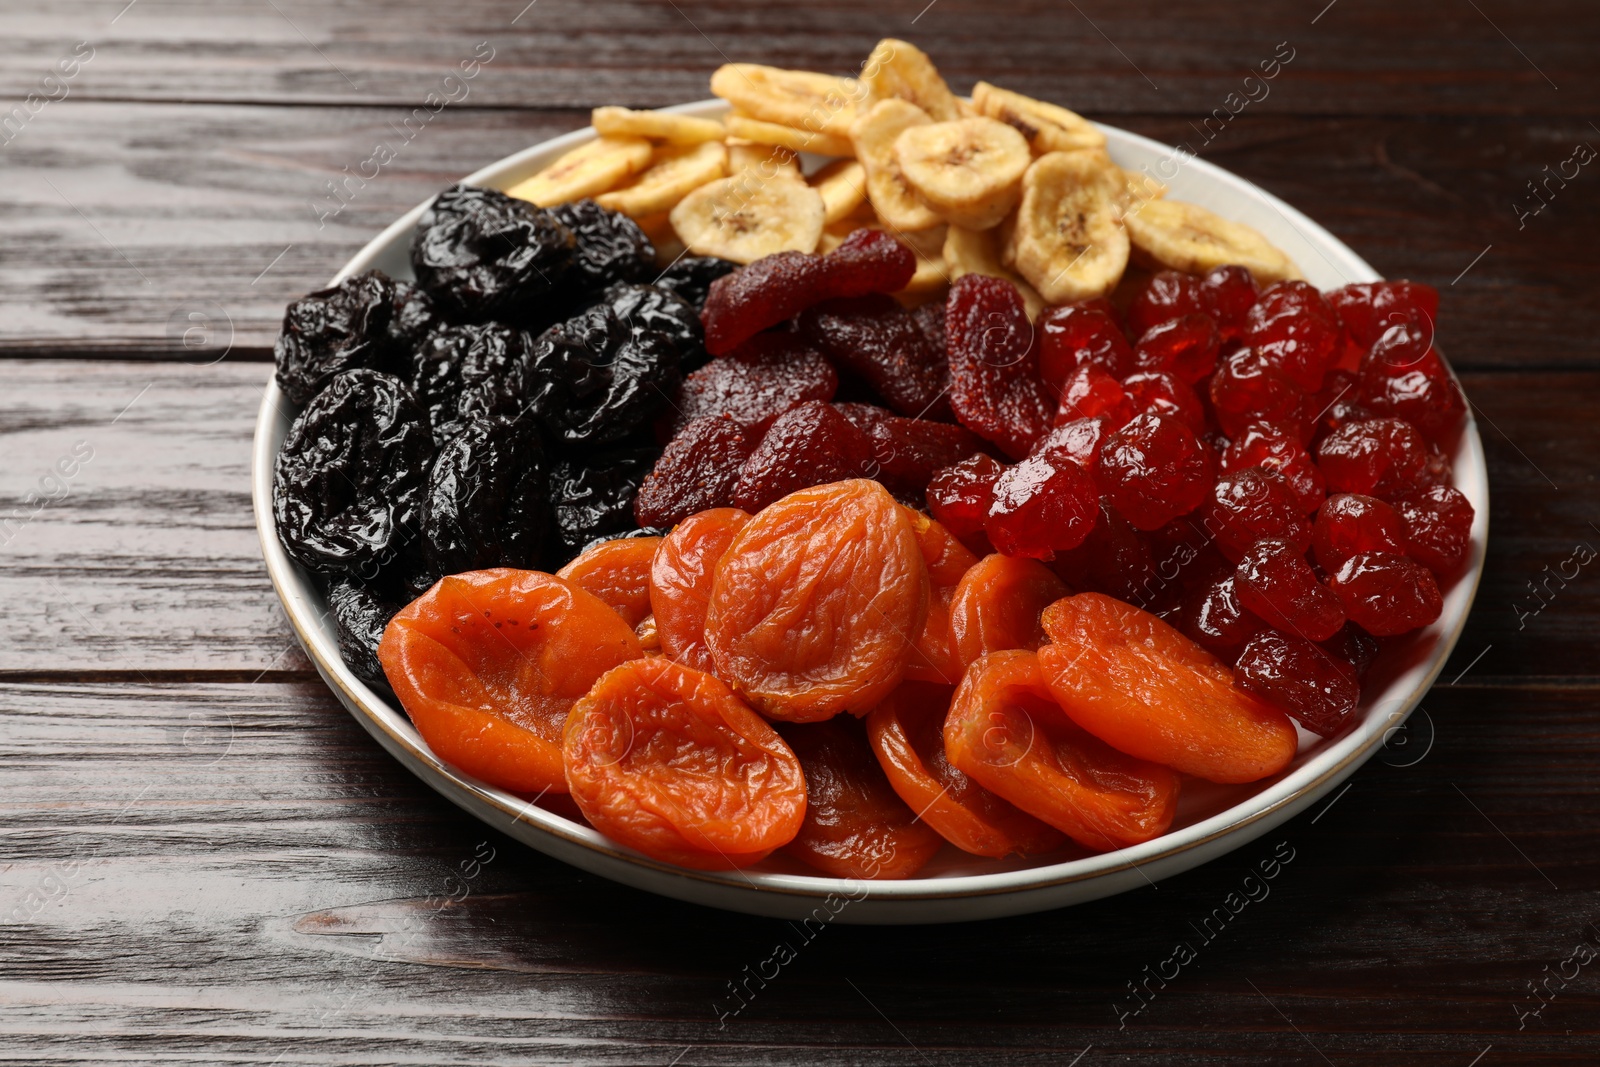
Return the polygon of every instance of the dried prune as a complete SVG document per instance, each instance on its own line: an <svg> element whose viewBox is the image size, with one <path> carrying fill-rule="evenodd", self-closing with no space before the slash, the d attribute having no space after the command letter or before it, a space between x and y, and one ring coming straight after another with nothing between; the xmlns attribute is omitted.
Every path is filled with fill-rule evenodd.
<svg viewBox="0 0 1600 1067"><path fill-rule="evenodd" d="M426 414L408 388L398 378L363 368L335 376L291 425L275 463L273 507L277 531L289 555L313 569L337 572L377 564L393 556L417 532L428 464L434 454Z"/></svg>
<svg viewBox="0 0 1600 1067"><path fill-rule="evenodd" d="M562 368L567 387L564 407L549 414L548 424L568 446L613 444L649 425L652 415L665 405L679 382L678 351L670 341L656 330L632 331L607 305L599 305L545 331L534 344L534 363L549 362Z"/></svg>
<svg viewBox="0 0 1600 1067"><path fill-rule="evenodd" d="M676 294L698 310L704 307L712 282L740 268L738 263L716 257L685 256L680 257L659 273L652 284Z"/></svg>
<svg viewBox="0 0 1600 1067"><path fill-rule="evenodd" d="M362 583L343 578L332 584L328 594L329 609L335 625L341 657L357 676L368 683L385 681L382 667L377 658L377 650L386 626L403 604Z"/></svg>
<svg viewBox="0 0 1600 1067"><path fill-rule="evenodd" d="M1350 664L1342 662L1316 644L1269 629L1252 636L1236 663L1235 684L1279 707L1307 729L1320 736L1331 737L1352 720L1359 698L1359 682Z"/></svg>
<svg viewBox="0 0 1600 1067"><path fill-rule="evenodd" d="M678 351L681 364L688 370L705 363L702 328L697 312L686 300L674 293L656 286L618 283L605 290L599 301L609 307L617 317L636 333L653 330L667 338Z"/></svg>
<svg viewBox="0 0 1600 1067"><path fill-rule="evenodd" d="M311 400L334 376L345 371L363 368L378 368L390 351L388 331L395 292L391 280L381 272L369 271L310 294L288 305L274 351L277 383L293 403L303 404Z"/></svg>
<svg viewBox="0 0 1600 1067"><path fill-rule="evenodd" d="M1138 529L1151 530L1195 509L1205 500L1212 483L1214 461L1211 453L1180 420L1142 414L1106 438L1094 476L1114 507Z"/></svg>
<svg viewBox="0 0 1600 1067"><path fill-rule="evenodd" d="M655 248L635 221L622 213L605 209L589 198L550 207L547 212L575 236L575 246L565 280L566 286L578 294L602 289L615 283L645 281L654 275Z"/></svg>
<svg viewBox="0 0 1600 1067"><path fill-rule="evenodd" d="M950 404L960 422L1013 458L1027 457L1034 443L1050 429L1056 408L1055 398L1039 378L1033 327L1017 287L1008 280L970 273L954 282L945 311L951 380Z"/></svg>
<svg viewBox="0 0 1600 1067"><path fill-rule="evenodd" d="M550 483L551 500L563 551L555 562L564 562L585 546L598 539L623 536L636 528L632 506L642 480L652 467L659 453L651 448L613 449L578 461L570 460L556 462L551 468Z"/></svg>
<svg viewBox="0 0 1600 1067"><path fill-rule="evenodd" d="M439 328L414 354L412 388L427 410L436 444L442 447L472 420L495 417L526 418L538 427L569 407L566 373L551 351L538 351L525 331L492 323L478 326L451 326Z"/></svg>
<svg viewBox="0 0 1600 1067"><path fill-rule="evenodd" d="M572 232L547 211L494 190L457 185L440 193L419 221L411 246L412 265L418 282L450 316L470 321L532 313L531 305L557 292L574 257L575 239Z"/></svg>
<svg viewBox="0 0 1600 1067"><path fill-rule="evenodd" d="M699 512L732 505L742 467L762 438L748 427L724 414L693 420L675 435L642 483L634 504L634 515L642 525L670 527Z"/></svg>
<svg viewBox="0 0 1600 1067"><path fill-rule="evenodd" d="M409 281L393 280L393 296L387 330L394 366L409 366L415 353L441 323L436 305L427 292Z"/></svg>
<svg viewBox="0 0 1600 1067"><path fill-rule="evenodd" d="M773 332L754 337L733 352L713 360L687 376L672 397L670 432L675 433L693 419L725 414L761 433L783 412L807 400L831 401L838 387L838 374L822 355L793 335Z"/></svg>
<svg viewBox="0 0 1600 1067"><path fill-rule="evenodd" d="M437 576L501 566L542 570L552 525L547 467L538 433L531 423L492 417L470 423L440 450L430 471L423 509L424 545L428 562Z"/></svg>
<svg viewBox="0 0 1600 1067"><path fill-rule="evenodd" d="M796 320L797 331L834 362L858 375L898 413L913 418L948 418L948 403L945 399L949 378L948 361L928 341L910 313L890 296L875 294L852 299L828 301L805 310Z"/></svg>
<svg viewBox="0 0 1600 1067"><path fill-rule="evenodd" d="M775 419L742 467L733 495L733 505L752 514L797 490L838 481L869 476L873 472L874 450L872 441L834 407L822 401L806 401Z"/></svg>

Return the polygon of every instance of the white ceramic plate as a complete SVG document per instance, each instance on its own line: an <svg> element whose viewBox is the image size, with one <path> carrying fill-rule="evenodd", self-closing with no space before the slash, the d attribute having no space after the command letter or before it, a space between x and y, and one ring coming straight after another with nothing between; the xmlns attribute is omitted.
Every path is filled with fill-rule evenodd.
<svg viewBox="0 0 1600 1067"><path fill-rule="evenodd" d="M257 524L268 571L300 640L326 681L360 723L396 758L441 794L485 822L552 857L623 883L679 899L766 916L860 923L950 922L1020 914L1087 901L1154 883L1246 844L1317 802L1371 757L1422 698L1447 660L1465 623L1482 568L1487 531L1488 489L1480 437L1469 420L1453 456L1456 484L1476 509L1470 558L1446 589L1443 613L1435 624L1387 650L1368 677L1358 725L1330 742L1302 732L1299 755L1286 771L1267 781L1229 788L1186 779L1176 820L1168 834L1144 844L1106 854L1070 852L1032 860L990 861L969 856L948 845L915 879L874 883L818 876L780 855L744 872L710 873L677 869L616 845L593 830L458 773L433 755L401 710L352 674L342 662L323 596L308 573L286 555L275 535L270 509L273 463L293 414L274 383L268 385L253 446L253 494ZM1380 278L1373 269L1336 238L1292 207L1237 176L1143 137L1104 126L1112 157L1125 168L1145 167L1170 185L1172 198L1202 204L1231 219L1253 225L1296 261L1312 283L1323 289ZM366 246L334 279L378 267L396 278L412 278L408 249L413 228L427 205L418 205ZM595 134L588 127L514 154L465 178L471 184L505 189ZM727 106L712 99L672 109L684 113L718 118Z"/></svg>

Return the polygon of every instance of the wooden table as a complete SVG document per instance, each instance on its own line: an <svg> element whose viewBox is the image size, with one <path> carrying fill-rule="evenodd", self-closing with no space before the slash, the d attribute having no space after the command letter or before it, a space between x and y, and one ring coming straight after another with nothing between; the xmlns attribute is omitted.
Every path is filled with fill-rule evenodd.
<svg viewBox="0 0 1600 1067"><path fill-rule="evenodd" d="M0 534L0 1063L211 1064L1374 1064L1595 1064L1600 1049L1600 898L1599 565L1595 480L1599 476L1600 166L1570 162L1599 144L1595 8L1578 0L1159 2L920 0L891 4L588 0L227 0L38 0L0 10L0 99L24 109L0 116L0 501L11 521ZM1494 483L1490 560L1466 636L1411 731L1327 804L1222 861L1140 892L1052 914L945 928L829 928L735 1015L728 992L793 932L785 925L660 900L577 872L491 833L430 792L372 743L308 668L267 584L251 519L246 452L282 305L320 283L386 222L464 172L582 122L595 103L650 106L703 97L711 68L728 58L846 72L884 35L909 36L935 55L958 88L984 76L1165 141L1189 145L1306 210L1388 275L1423 279L1444 292L1442 337L1476 407ZM1259 900L1206 941L1195 931L1274 849L1294 856ZM1266 95L1226 121L1202 125L1261 61L1293 52ZM1198 953L1175 977L1151 981L1181 939ZM444 80L484 46L493 55L469 82ZM375 174L362 166L380 139L399 149ZM431 91L455 101L417 113Z"/></svg>

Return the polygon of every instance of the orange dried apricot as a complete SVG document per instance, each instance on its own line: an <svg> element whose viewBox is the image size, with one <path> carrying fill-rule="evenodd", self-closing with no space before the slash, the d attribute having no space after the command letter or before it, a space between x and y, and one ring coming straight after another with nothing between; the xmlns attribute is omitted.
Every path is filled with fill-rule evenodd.
<svg viewBox="0 0 1600 1067"><path fill-rule="evenodd" d="M571 706L606 671L643 653L633 631L607 604L564 579L540 572L501 568L446 577L389 621L377 653L391 687L426 742L440 759L486 783L519 793L568 790L561 759L562 729Z"/></svg>
<svg viewBox="0 0 1600 1067"><path fill-rule="evenodd" d="M953 693L951 687L907 681L866 718L869 741L893 789L919 816L945 839L968 853L996 858L1012 854L1033 855L1051 851L1063 842L1061 833L1010 804L958 770L948 761L942 732Z"/></svg>
<svg viewBox="0 0 1600 1067"><path fill-rule="evenodd" d="M950 631L950 606L958 583L967 570L978 562L978 557L938 522L913 509L902 508L918 541L929 577L930 593L927 616L906 671L905 680L955 685L959 680L962 667L955 654Z"/></svg>
<svg viewBox="0 0 1600 1067"><path fill-rule="evenodd" d="M1085 847L1105 851L1149 840L1166 831L1175 813L1179 779L1172 769L1124 754L1090 735L1067 716L1044 683L1036 654L1022 649L989 653L970 665L955 696L943 730L949 762L986 788L1061 831Z"/></svg>
<svg viewBox="0 0 1600 1067"><path fill-rule="evenodd" d="M771 727L715 677L659 657L631 660L606 673L572 709L567 721L562 752L573 798L591 825L614 840L659 860L701 869L729 869L755 863L794 838L806 813L806 782L794 753Z"/></svg>
<svg viewBox="0 0 1600 1067"><path fill-rule="evenodd" d="M1039 650L1039 667L1057 702L1080 726L1115 748L1218 783L1252 782L1280 771L1296 756L1298 734L1284 712L1233 685L1232 671L1209 652L1154 615L1102 594L1084 593L1057 601L1045 610L1042 623L1052 643Z"/></svg>
<svg viewBox="0 0 1600 1067"><path fill-rule="evenodd" d="M780 725L779 731L799 760L805 776L807 804L802 828L784 851L833 876L873 880L910 878L943 846L943 839L911 810L891 786L869 746L862 722L847 715L823 722Z"/></svg>
<svg viewBox="0 0 1600 1067"><path fill-rule="evenodd" d="M719 675L769 718L797 722L820 721L848 709L864 713L888 695L902 680L927 614L928 579L919 544L903 511L881 485L870 480L853 479L800 490L768 506L743 528L717 566L704 634Z"/></svg>
<svg viewBox="0 0 1600 1067"><path fill-rule="evenodd" d="M1036 560L991 553L967 571L957 587L951 606L950 624L955 655L963 669L987 653L1010 649L1036 650L1045 638L1039 621L1043 609L1070 592L1060 578Z"/></svg>
<svg viewBox="0 0 1600 1067"><path fill-rule="evenodd" d="M556 575L583 588L609 605L632 627L636 627L651 613L650 582L652 561L663 539L658 537L638 537L610 540L594 545L559 570Z"/></svg>
<svg viewBox="0 0 1600 1067"><path fill-rule="evenodd" d="M737 508L719 508L701 512L680 522L664 539L655 556L650 573L650 598L662 651L676 661L703 671L712 671L714 666L705 643L705 621L716 565L751 516Z"/></svg>

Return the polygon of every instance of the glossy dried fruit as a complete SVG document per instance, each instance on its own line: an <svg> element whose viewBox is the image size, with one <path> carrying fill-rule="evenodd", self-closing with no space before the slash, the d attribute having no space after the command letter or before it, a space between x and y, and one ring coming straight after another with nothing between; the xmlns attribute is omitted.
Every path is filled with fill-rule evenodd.
<svg viewBox="0 0 1600 1067"><path fill-rule="evenodd" d="M391 285L393 294L386 332L390 350L390 365L395 368L409 368L414 354L434 331L442 325L436 305L424 290L408 281L392 280Z"/></svg>
<svg viewBox="0 0 1600 1067"><path fill-rule="evenodd" d="M873 442L829 403L809 400L789 410L774 420L742 467L733 495L733 505L753 513L796 491L818 485L871 475L875 468Z"/></svg>
<svg viewBox="0 0 1600 1067"><path fill-rule="evenodd" d="M1192 431L1177 419L1142 414L1106 438L1095 472L1097 482L1114 507L1138 529L1152 530L1202 505L1212 485L1214 462L1210 449L1201 444Z"/></svg>
<svg viewBox="0 0 1600 1067"><path fill-rule="evenodd" d="M1053 422L1057 426L1085 419L1096 419L1104 423L1107 432L1122 427L1137 413L1133 400L1116 379L1094 365L1086 364L1070 372L1062 384L1057 407ZM1040 451L1041 439L1033 444L1032 454L1036 454Z"/></svg>
<svg viewBox="0 0 1600 1067"><path fill-rule="evenodd" d="M1202 314L1188 314L1151 327L1139 340L1132 356L1131 364L1136 371L1162 371L1172 374L1192 386L1206 379L1216 367L1221 344L1221 337L1216 323L1210 316Z"/></svg>
<svg viewBox="0 0 1600 1067"><path fill-rule="evenodd" d="M1452 573L1467 555L1475 511L1464 495L1452 487L1440 485L1419 490L1396 499L1393 506L1403 521L1405 553L1437 574Z"/></svg>
<svg viewBox="0 0 1600 1067"><path fill-rule="evenodd" d="M422 541L428 567L434 576L495 567L539 568L543 564L553 528L547 465L541 441L532 425L500 418L475 421L441 448L430 469L422 510Z"/></svg>
<svg viewBox="0 0 1600 1067"><path fill-rule="evenodd" d="M666 535L653 556L650 575L650 602L662 651L677 662L710 673L715 667L705 640L705 622L717 564L751 516L735 507L706 510L682 521Z"/></svg>
<svg viewBox="0 0 1600 1067"><path fill-rule="evenodd" d="M901 508L878 483L857 479L799 491L771 505L744 527L718 565L706 623L706 637L718 672L768 717L792 721L817 721L847 710L865 712L886 696L902 679L927 611L928 581L918 542Z"/></svg>
<svg viewBox="0 0 1600 1067"><path fill-rule="evenodd" d="M950 607L950 626L955 656L963 669L990 652L1014 649L1036 650L1045 638L1039 618L1045 607L1071 592L1054 573L1034 560L1011 557L996 553L988 555L970 568L958 583Z"/></svg>
<svg viewBox="0 0 1600 1067"><path fill-rule="evenodd" d="M1317 462L1326 479L1331 493L1354 493L1384 497L1402 493L1415 486L1427 463L1427 446L1415 428L1402 420L1391 418L1376 418L1346 424L1323 439L1317 446Z"/></svg>
<svg viewBox="0 0 1600 1067"><path fill-rule="evenodd" d="M899 414L912 418L948 418L949 367L943 353L930 344L910 313L889 295L877 294L845 300L831 300L808 309L796 319L796 330L837 366L846 368L860 377Z"/></svg>
<svg viewBox="0 0 1600 1067"><path fill-rule="evenodd" d="M391 349L388 331L395 294L392 281L380 271L370 271L346 279L337 285L316 291L288 305L274 349L277 384L294 404L306 404L336 375L349 370L366 368L381 369Z"/></svg>
<svg viewBox="0 0 1600 1067"><path fill-rule="evenodd" d="M1028 458L1006 470L994 483L991 504L983 527L993 545L1003 554L1050 560L1056 551L1072 550L1086 539L1099 517L1099 500L1094 478L1071 459L1055 454L1039 454Z"/></svg>
<svg viewBox="0 0 1600 1067"><path fill-rule="evenodd" d="M1338 598L1350 620L1377 637L1395 636L1426 626L1436 620L1442 611L1442 596L1433 573L1422 565L1399 553L1373 552L1351 556L1329 579L1328 587Z"/></svg>
<svg viewBox="0 0 1600 1067"><path fill-rule="evenodd" d="M1045 683L1049 672L1034 652L1002 650L973 663L956 694L943 730L949 762L986 788L1092 850L1107 851L1146 841L1166 831L1175 813L1180 780L1170 769L1120 752L1089 734L1068 716Z"/></svg>
<svg viewBox="0 0 1600 1067"><path fill-rule="evenodd" d="M806 810L802 827L784 851L833 877L874 880L910 878L943 846L943 839L914 813L893 789L869 746L863 724L852 716L843 716L824 722L782 725L779 732L800 761L806 785Z"/></svg>
<svg viewBox="0 0 1600 1067"><path fill-rule="evenodd" d="M537 315L539 302L557 292L574 257L576 242L573 233L546 210L494 190L457 185L440 192L418 222L411 246L411 259L417 282L453 318L472 321L523 314Z"/></svg>
<svg viewBox="0 0 1600 1067"><path fill-rule="evenodd" d="M563 759L573 798L594 827L620 843L658 860L701 869L726 869L747 866L794 839L806 814L806 784L798 759L777 733L717 678L658 657L632 660L606 673L572 709L564 730Z"/></svg>
<svg viewBox="0 0 1600 1067"><path fill-rule="evenodd" d="M1184 602L1181 618L1181 628L1186 635L1226 663L1233 663L1251 637L1265 628L1266 624L1242 605L1237 596L1234 573L1228 572L1195 591Z"/></svg>
<svg viewBox="0 0 1600 1067"><path fill-rule="evenodd" d="M1224 340L1234 341L1243 333L1248 313L1259 297L1254 277L1248 268L1237 264L1218 267L1209 272L1203 280L1202 285L1206 304Z"/></svg>
<svg viewBox="0 0 1600 1067"><path fill-rule="evenodd" d="M953 690L948 686L906 682L870 713L866 721L870 744L892 787L922 820L945 839L968 853L1000 859L1008 855L1032 856L1051 851L1062 843L1064 835L979 785L952 765L945 752L943 729Z"/></svg>
<svg viewBox="0 0 1600 1067"><path fill-rule="evenodd" d="M634 515L641 525L672 526L703 510L732 506L741 469L762 438L748 427L725 414L695 419L678 431L641 484L633 507Z"/></svg>
<svg viewBox="0 0 1600 1067"><path fill-rule="evenodd" d="M891 491L920 499L937 472L985 450L988 446L983 440L962 426L923 419L909 419L894 415L886 409L867 404L845 403L834 406L872 440L878 469L876 475Z"/></svg>
<svg viewBox="0 0 1600 1067"><path fill-rule="evenodd" d="M1465 415L1465 400L1459 387L1431 345L1431 337L1412 326L1395 326L1385 333L1362 361L1357 380L1356 401L1377 415L1401 418L1413 424L1430 441L1442 441L1458 428Z"/></svg>
<svg viewBox="0 0 1600 1067"><path fill-rule="evenodd" d="M433 450L426 416L409 389L396 378L364 368L336 376L292 423L274 464L273 509L277 533L289 555L312 569L337 572L375 566L393 557L417 534L428 469Z"/></svg>
<svg viewBox="0 0 1600 1067"><path fill-rule="evenodd" d="M1252 348L1244 347L1224 355L1210 382L1209 394L1217 421L1224 433L1232 437L1242 434L1250 425L1263 422L1289 424L1298 420L1304 392L1288 378L1285 373Z"/></svg>
<svg viewBox="0 0 1600 1067"><path fill-rule="evenodd" d="M1319 566L1328 574L1336 572L1349 557L1368 552L1405 552L1405 530L1399 515L1391 505L1372 497L1355 494L1335 494L1323 503L1316 516L1313 533L1314 556Z"/></svg>
<svg viewBox="0 0 1600 1067"><path fill-rule="evenodd" d="M613 609L632 628L636 629L652 612L650 584L654 557L663 540L659 537L639 537L605 541L587 548L579 556L562 567L557 576L589 592Z"/></svg>
<svg viewBox="0 0 1600 1067"><path fill-rule="evenodd" d="M1142 338L1154 326L1192 314L1207 314L1211 308L1202 280L1193 276L1173 271L1161 271L1152 276L1144 286L1136 292L1127 310L1127 328L1132 336Z"/></svg>
<svg viewBox="0 0 1600 1067"><path fill-rule="evenodd" d="M1084 593L1059 601L1047 608L1041 621L1051 641L1038 652L1039 669L1057 702L1075 722L1116 749L1214 782L1235 783L1255 781L1281 771L1294 757L1297 746L1295 730L1283 712L1234 687L1231 672L1212 655L1155 616L1100 594Z"/></svg>
<svg viewBox="0 0 1600 1067"><path fill-rule="evenodd" d="M412 356L412 387L419 401L427 408L435 444L444 446L472 421L503 416L540 429L552 428L559 413L570 403L568 374L553 350L537 346L525 331L491 323L478 326L444 327L432 334Z"/></svg>
<svg viewBox="0 0 1600 1067"><path fill-rule="evenodd" d="M1332 309L1316 288L1303 281L1289 280L1276 283L1264 290L1246 318L1243 341L1303 392L1314 393L1321 387L1325 373L1332 368L1342 349L1341 327Z"/></svg>
<svg viewBox="0 0 1600 1067"><path fill-rule="evenodd" d="M433 753L454 767L493 786L524 794L568 790L561 757L562 727L573 704L608 670L642 654L633 631L604 603L560 578L534 571L496 569L447 577L393 618L377 651L390 685Z"/></svg>
<svg viewBox="0 0 1600 1067"><path fill-rule="evenodd" d="M657 330L632 331L607 305L599 305L545 331L535 343L534 361L562 367L567 384L566 403L549 420L566 445L594 446L615 443L649 425L654 412L664 407L680 379L678 348Z"/></svg>
<svg viewBox="0 0 1600 1067"><path fill-rule="evenodd" d="M370 683L385 681L382 667L377 657L378 647L387 624L403 605L371 586L349 578L342 578L331 585L327 599L330 614L335 624L341 658L359 678Z"/></svg>
<svg viewBox="0 0 1600 1067"><path fill-rule="evenodd" d="M1235 572L1235 586L1241 605L1275 628L1310 641L1325 641L1342 627L1346 617L1339 598L1320 583L1304 557L1304 548L1283 541L1263 540L1258 542L1240 559Z"/></svg>
<svg viewBox="0 0 1600 1067"><path fill-rule="evenodd" d="M551 206L547 212L574 235L575 245L565 280L566 289L576 294L598 291L618 282L639 282L648 280L655 275L655 251L649 239L635 221L622 213L606 209L589 198Z"/></svg>
<svg viewBox="0 0 1600 1067"><path fill-rule="evenodd" d="M1164 575L1158 571L1147 539L1102 498L1099 507L1098 520L1081 545L1071 551L1059 553L1048 566L1073 589L1107 593L1150 610L1155 599L1178 573L1176 562L1170 574Z"/></svg>
<svg viewBox="0 0 1600 1067"><path fill-rule="evenodd" d="M1020 294L1010 281L971 273L953 283L947 305L946 328L951 378L951 407L960 422L1013 458L1026 457L1035 441L1049 430L1056 407L1055 399L1038 378L1037 357L1033 349L1033 329Z"/></svg>
<svg viewBox="0 0 1600 1067"><path fill-rule="evenodd" d="M551 498L557 528L564 551L556 562L563 562L594 541L623 535L636 528L632 506L640 485L657 458L657 450L646 448L612 450L596 454L584 461L566 460L557 462L550 471Z"/></svg>
<svg viewBox="0 0 1600 1067"><path fill-rule="evenodd" d="M984 526L993 498L993 486L1007 468L988 454L977 454L935 473L928 486L927 499L931 515L971 548L974 540L986 541Z"/></svg>
<svg viewBox="0 0 1600 1067"><path fill-rule="evenodd" d="M1205 411L1198 396L1191 387L1173 374L1162 371L1148 371L1129 375L1121 384L1134 414L1147 414L1177 419L1198 435L1207 430Z"/></svg>
<svg viewBox="0 0 1600 1067"><path fill-rule="evenodd" d="M759 432L764 432L774 419L797 404L810 400L831 401L838 387L838 376L826 359L804 342L788 334L774 333L758 335L730 354L717 358L687 376L672 398L670 429L673 434L694 419L725 414Z"/></svg>
<svg viewBox="0 0 1600 1067"><path fill-rule="evenodd" d="M1359 680L1352 665L1339 660L1318 645L1267 628L1250 638L1235 666L1235 680L1239 687L1282 709L1305 728L1322 737L1334 736L1353 720L1360 694Z"/></svg>
<svg viewBox="0 0 1600 1067"><path fill-rule="evenodd" d="M950 623L951 606L958 584L967 571L978 562L978 557L939 523L911 508L904 508L904 513L916 537L929 578L930 592L927 615L915 643L905 676L908 682L930 682L953 686L959 681L962 666L955 653Z"/></svg>
<svg viewBox="0 0 1600 1067"><path fill-rule="evenodd" d="M1056 425L1049 433L1037 441L1031 455L1068 459L1092 473L1096 466L1106 438L1113 428L1108 420L1102 417L1073 419Z"/></svg>
<svg viewBox="0 0 1600 1067"><path fill-rule="evenodd" d="M1082 366L1093 366L1115 379L1121 379L1136 370L1133 351L1113 317L1097 304L1082 302L1046 309L1037 322L1040 374L1044 383L1058 396L1072 372Z"/></svg>
<svg viewBox="0 0 1600 1067"><path fill-rule="evenodd" d="M1221 470L1226 473L1259 466L1267 469L1280 476L1294 493L1302 514L1311 514L1320 506L1326 495L1325 479L1296 433L1274 423L1253 423L1229 443L1221 458Z"/></svg>
<svg viewBox="0 0 1600 1067"><path fill-rule="evenodd" d="M673 292L698 309L704 306L711 286L716 280L738 269L739 265L731 261L713 257L691 256L684 255L678 258L658 275L652 283L657 287Z"/></svg>
<svg viewBox="0 0 1600 1067"><path fill-rule="evenodd" d="M1354 343L1363 349L1369 349L1389 327L1419 320L1431 325L1437 318L1439 298L1437 291L1428 285L1402 280L1347 285L1326 295L1327 299Z"/></svg>
<svg viewBox="0 0 1600 1067"><path fill-rule="evenodd" d="M613 285L599 294L599 302L609 307L618 320L630 329L635 336L645 331L653 331L666 338L676 351L681 365L686 368L702 366L707 358L703 346L703 334L698 315L693 306L676 294L654 285L641 285L622 282Z"/></svg>
<svg viewBox="0 0 1600 1067"><path fill-rule="evenodd" d="M1268 538L1286 541L1303 554L1311 545L1312 528L1290 486L1275 473L1262 467L1250 467L1223 475L1214 486L1206 508L1205 527L1213 534L1217 548L1231 561L1236 562L1257 542Z"/></svg>

